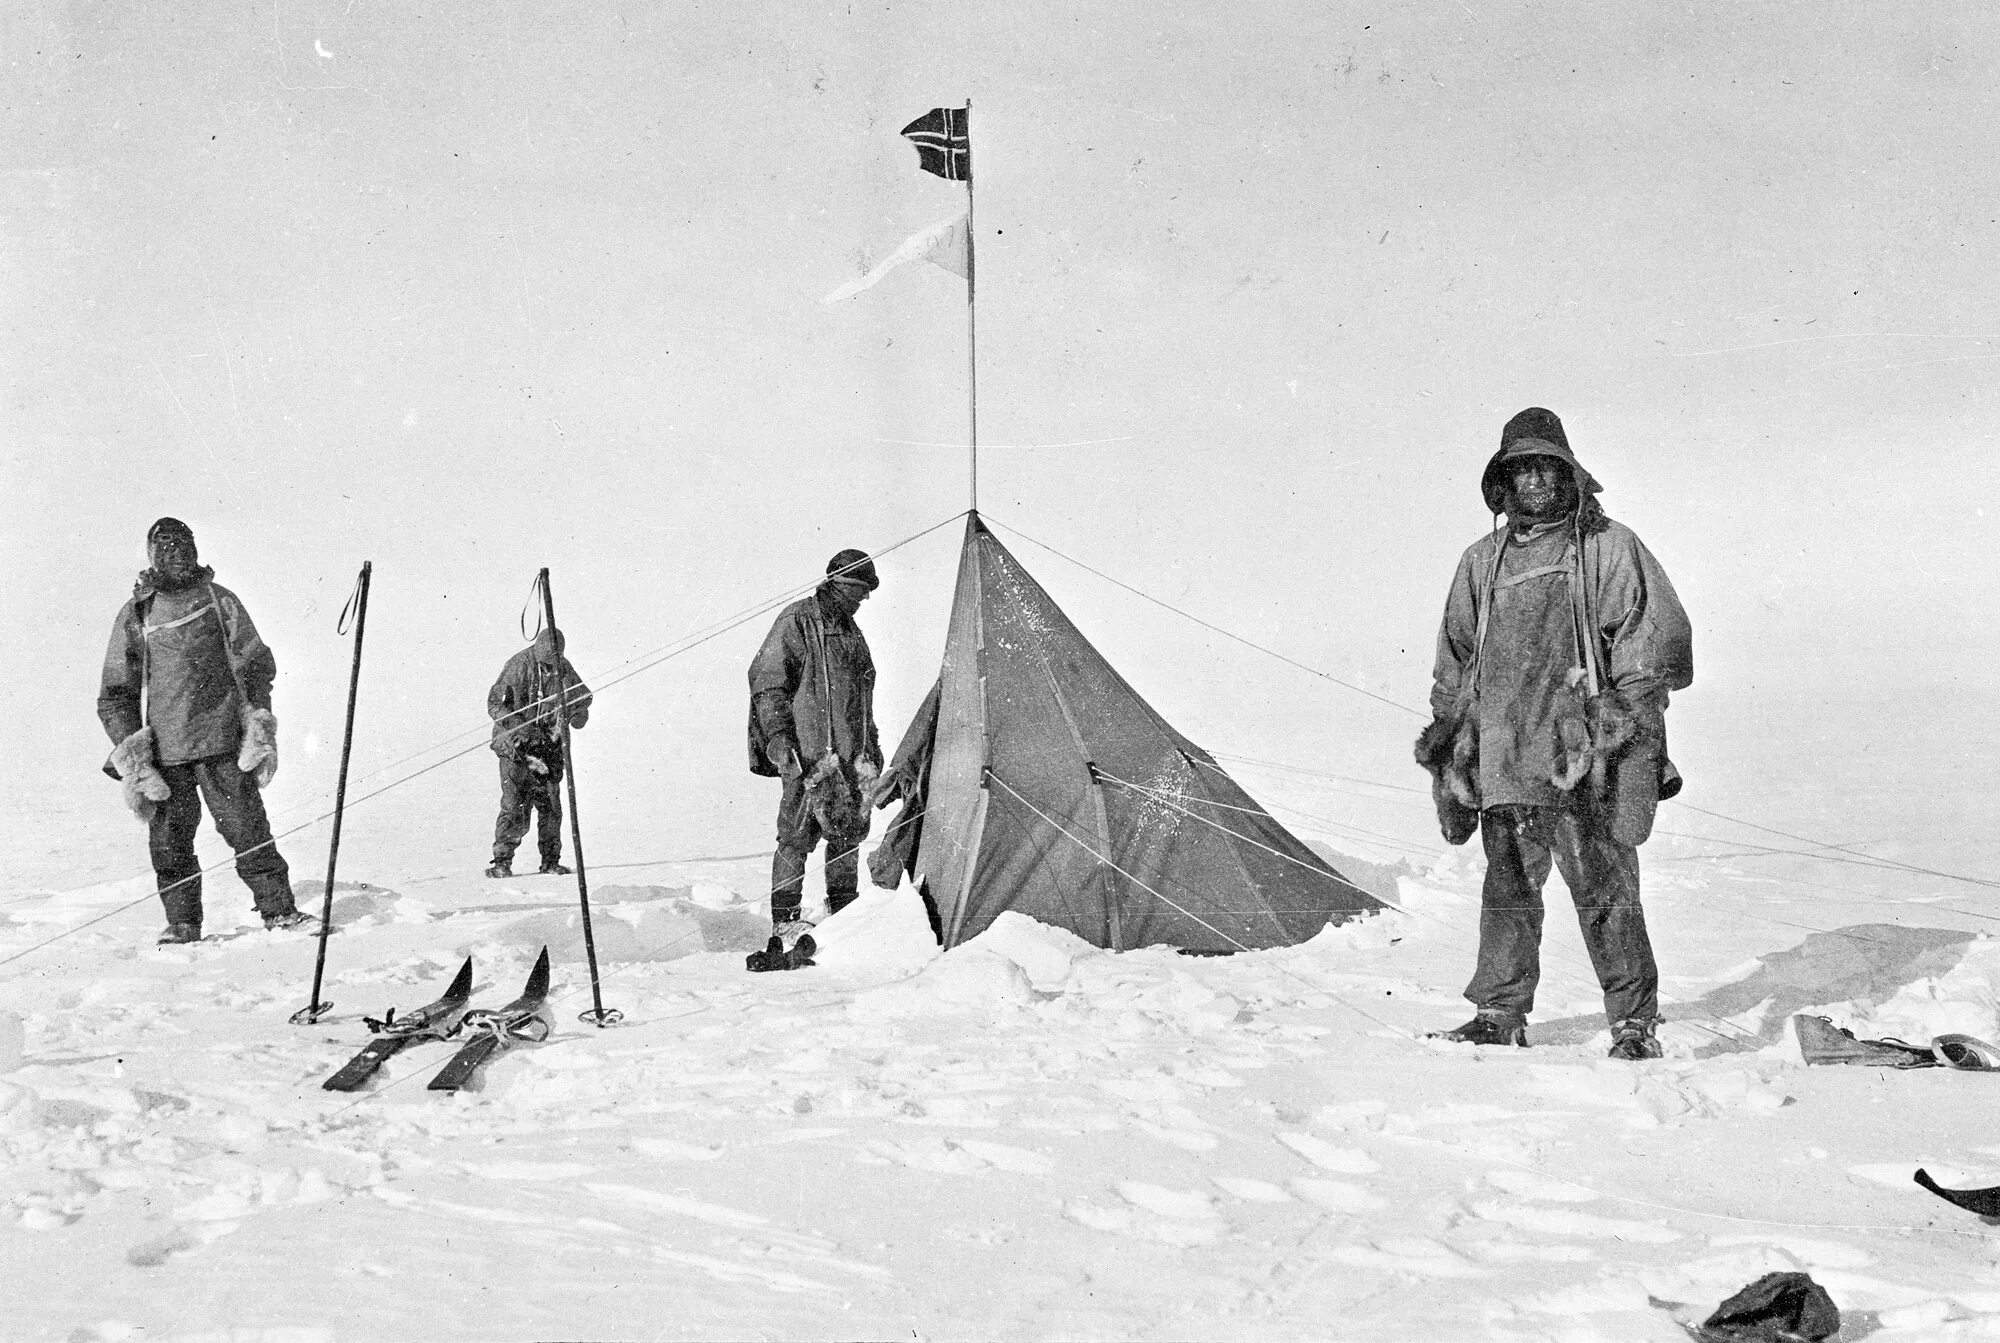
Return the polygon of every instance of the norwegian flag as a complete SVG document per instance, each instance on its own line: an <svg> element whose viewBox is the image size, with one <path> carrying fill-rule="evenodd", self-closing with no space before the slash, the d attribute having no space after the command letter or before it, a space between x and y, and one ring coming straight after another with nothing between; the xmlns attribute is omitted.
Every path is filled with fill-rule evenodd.
<svg viewBox="0 0 2000 1343"><path fill-rule="evenodd" d="M921 169L949 180L971 181L968 108L934 108L905 127L900 133L913 142L919 152Z"/></svg>

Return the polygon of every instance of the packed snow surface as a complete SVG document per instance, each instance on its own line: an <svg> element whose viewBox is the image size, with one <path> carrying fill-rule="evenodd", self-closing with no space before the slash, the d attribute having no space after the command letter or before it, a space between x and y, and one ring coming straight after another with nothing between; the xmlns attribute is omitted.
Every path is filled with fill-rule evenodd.
<svg viewBox="0 0 2000 1343"><path fill-rule="evenodd" d="M2000 1237L1910 1182L1919 1164L1948 1186L2000 1184L2000 1074L1803 1066L1789 1017L1816 1011L1866 1037L1999 1036L2000 949L1961 900L1845 900L1834 932L1815 891L1721 868L1649 867L1648 905L1667 978L1666 1059L1615 1063L1559 879L1552 879L1544 980L1528 1049L1477 1049L1422 1038L1463 1019L1477 910L1477 855L1459 852L1400 879L1396 909L1280 951L1194 959L1161 947L1113 955L1013 914L967 945L939 954L916 893L876 891L816 928L817 965L788 974L744 972L769 927L762 860L653 868L592 889L602 1000L625 1016L610 1030L578 1022L592 1001L573 879L374 869L338 884L322 1021L287 1024L309 996L314 940L257 928L232 877L210 878L208 942L160 949L149 876L66 892L14 890L0 910L0 1244L9 1339L95 1340L1059 1338L1674 1341L1732 1291L1769 1270L1805 1269L1833 1293L1853 1339L2000 1338ZM429 1002L471 955L480 1006L512 998L544 944L557 963L550 1039L506 1051L458 1096L425 1090L452 1044L417 1044L351 1096L319 1085L369 1038L362 1017Z"/></svg>

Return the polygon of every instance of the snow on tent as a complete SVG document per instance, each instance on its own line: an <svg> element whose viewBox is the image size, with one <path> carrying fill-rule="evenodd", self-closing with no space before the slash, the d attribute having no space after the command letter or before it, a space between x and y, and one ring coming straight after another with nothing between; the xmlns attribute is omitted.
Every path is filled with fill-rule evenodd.
<svg viewBox="0 0 2000 1343"><path fill-rule="evenodd" d="M957 946L1012 909L1114 951L1159 944L1214 954L1296 944L1334 923L1383 907L1335 871L1260 807L1201 749L1177 732L1117 673L973 512L966 529L942 671L891 762L882 799L902 798L904 807L870 864L877 884L895 885L907 871L930 896L945 947Z"/></svg>

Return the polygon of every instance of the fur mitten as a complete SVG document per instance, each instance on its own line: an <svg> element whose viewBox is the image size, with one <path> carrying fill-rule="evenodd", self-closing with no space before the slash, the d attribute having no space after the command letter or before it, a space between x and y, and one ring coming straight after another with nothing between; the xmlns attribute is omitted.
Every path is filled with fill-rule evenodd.
<svg viewBox="0 0 2000 1343"><path fill-rule="evenodd" d="M1476 725L1470 714L1451 713L1438 715L1415 742L1415 761L1433 776L1432 791L1442 834L1451 845L1464 844L1478 828L1479 800L1477 785L1478 749Z"/></svg>
<svg viewBox="0 0 2000 1343"><path fill-rule="evenodd" d="M267 786L277 771L278 761L275 718L271 711L244 705L241 713L242 739L236 766L241 772L254 775L259 789Z"/></svg>
<svg viewBox="0 0 2000 1343"><path fill-rule="evenodd" d="M854 763L854 773L862 805L865 807L874 803L877 791L882 785L880 769L873 760L863 757Z"/></svg>
<svg viewBox="0 0 2000 1343"><path fill-rule="evenodd" d="M818 760L806 776L804 784L807 801L823 832L829 837L842 838L866 834L868 827L868 814L851 773L834 752L829 751Z"/></svg>
<svg viewBox="0 0 2000 1343"><path fill-rule="evenodd" d="M1583 701L1580 716L1567 716L1557 721L1556 768L1550 779L1560 790L1571 791L1588 776L1591 795L1601 795L1605 789L1609 763L1615 760L1646 732L1646 719L1642 711L1621 694L1612 690L1585 698L1579 683L1579 673L1572 671L1571 688Z"/></svg>
<svg viewBox="0 0 2000 1343"><path fill-rule="evenodd" d="M143 727L118 743L109 761L121 778L125 803L140 821L149 823L158 804L170 798L170 788L156 765L154 733L150 727Z"/></svg>

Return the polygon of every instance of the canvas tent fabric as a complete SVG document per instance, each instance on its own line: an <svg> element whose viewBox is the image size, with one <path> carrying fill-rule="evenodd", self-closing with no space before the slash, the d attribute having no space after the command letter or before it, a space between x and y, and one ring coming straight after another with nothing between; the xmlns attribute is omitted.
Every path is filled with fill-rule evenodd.
<svg viewBox="0 0 2000 1343"><path fill-rule="evenodd" d="M903 799L903 808L870 869L879 884L893 884L906 872L919 882L935 907L942 942L949 948L977 935L1008 909L1069 930L1095 945L1116 950L1162 944L1215 954L1296 944L1334 923L1382 908L1280 825L1203 751L1175 730L1113 669L974 512L968 520L941 674L892 761L881 800Z"/></svg>

